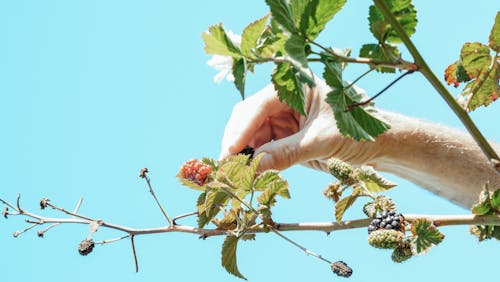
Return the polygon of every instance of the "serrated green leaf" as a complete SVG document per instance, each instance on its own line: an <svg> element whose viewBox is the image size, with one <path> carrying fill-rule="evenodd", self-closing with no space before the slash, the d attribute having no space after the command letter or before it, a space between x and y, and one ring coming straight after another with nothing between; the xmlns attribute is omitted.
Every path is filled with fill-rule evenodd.
<svg viewBox="0 0 500 282"><path fill-rule="evenodd" d="M253 22L246 27L245 28L242 33L241 48L241 53L247 57L254 57L254 50L257 46L258 40L266 29L266 24L269 17L269 13L263 17Z"/></svg>
<svg viewBox="0 0 500 282"><path fill-rule="evenodd" d="M429 221L425 219L418 219L412 223L411 231L414 236L411 241L412 247L415 251L417 255L422 254L428 251L431 247L440 243L444 239L444 235Z"/></svg>
<svg viewBox="0 0 500 282"><path fill-rule="evenodd" d="M335 205L335 217L337 222L341 222L344 214L347 210L348 208L352 206L355 201L358 197L357 195L349 195L339 200Z"/></svg>
<svg viewBox="0 0 500 282"><path fill-rule="evenodd" d="M185 179L180 172L176 174L176 176L181 184L184 186L191 188L195 190L201 191L205 191L206 187L206 185L204 185L200 186L200 185L192 181Z"/></svg>
<svg viewBox="0 0 500 282"><path fill-rule="evenodd" d="M498 52L500 52L500 12L497 12L497 14L495 18L495 22L492 28L489 38L489 47L495 51Z"/></svg>
<svg viewBox="0 0 500 282"><path fill-rule="evenodd" d="M491 69L488 74L487 68L481 73L477 79L471 82L466 85L462 94L461 95L468 98L467 110L472 111L481 106L487 106L496 100L497 100L500 95L500 88L499 84L500 76L500 65L496 60ZM487 73L489 76L485 77Z"/></svg>
<svg viewBox="0 0 500 282"><path fill-rule="evenodd" d="M280 180L281 178L278 170L265 170L265 171L261 173L257 178L256 176L253 186L255 191L263 191L269 187L270 183Z"/></svg>
<svg viewBox="0 0 500 282"><path fill-rule="evenodd" d="M231 40L224 30L222 24L218 24L209 27L209 31L202 34L202 37L205 44L205 52L208 54L229 56L237 58L241 57L241 53L239 49L235 43Z"/></svg>
<svg viewBox="0 0 500 282"><path fill-rule="evenodd" d="M228 230L232 230L236 228L238 215L241 209L235 209L233 208L229 210L229 211L222 219L218 220L216 218L215 222L217 226L219 229Z"/></svg>
<svg viewBox="0 0 500 282"><path fill-rule="evenodd" d="M243 190L247 193L251 192L252 188L253 189L255 190L254 185L257 175L257 168L264 154L260 154L256 156L255 156L247 166L245 172L242 176L241 181L241 186Z"/></svg>
<svg viewBox="0 0 500 282"><path fill-rule="evenodd" d="M390 198L386 196L380 195L378 196L377 196L375 201L377 205L378 210L381 212L386 211L397 211L397 207L396 205L391 198Z"/></svg>
<svg viewBox="0 0 500 282"><path fill-rule="evenodd" d="M367 217L368 217L372 218L376 216L377 210L377 205L375 201L371 201L367 203L363 206L363 211Z"/></svg>
<svg viewBox="0 0 500 282"><path fill-rule="evenodd" d="M417 22L417 14L415 9L410 0L385 0L387 6L408 35L411 36L415 33ZM369 18L370 30L375 37L380 42L401 43L401 40L388 21L386 21L383 15L376 6L372 5L369 9Z"/></svg>
<svg viewBox="0 0 500 282"><path fill-rule="evenodd" d="M344 0L322 0L304 1L296 0L291 3L297 2L307 4L301 9L300 13L294 11L294 17L299 18L300 16L300 22L296 25L300 27L300 31L310 40L314 40L325 27L328 22L334 17L334 15L342 9L346 1ZM291 7L294 7L293 3Z"/></svg>
<svg viewBox="0 0 500 282"><path fill-rule="evenodd" d="M472 43L465 43L462 47L460 55L459 66L463 67L471 79L477 78L485 69L487 69L491 62L491 58L488 46L482 44L477 42Z"/></svg>
<svg viewBox="0 0 500 282"><path fill-rule="evenodd" d="M312 71L309 68L308 63L307 56L305 52L305 47L306 43L304 38L296 35L291 35L285 43L285 50L287 53L286 57L289 63L291 63L299 75L297 76L298 80L302 83L307 83L310 87L314 87L314 79Z"/></svg>
<svg viewBox="0 0 500 282"><path fill-rule="evenodd" d="M343 135L352 138L357 141L374 141L375 138L389 129L390 125L376 116L377 111L370 105L353 107L350 111L345 111L352 105L361 101L362 93L357 93L353 87L347 88L343 87L341 88L336 88L327 94L326 102L332 107L339 131Z"/></svg>
<svg viewBox="0 0 500 282"><path fill-rule="evenodd" d="M270 207L274 205L276 201L275 199L277 195L281 196L283 198L290 198L289 192L288 189L288 182L284 179L280 177L280 179L275 180L267 184L267 188L257 197L258 202L262 205L264 205Z"/></svg>
<svg viewBox="0 0 500 282"><path fill-rule="evenodd" d="M385 45L375 44L364 44L360 50L360 57L364 57L379 60L384 60L388 62L394 62L400 57L400 53L397 47L395 46L384 44ZM395 73L395 69L387 67L378 67L370 66L370 68L375 68L377 72L386 73Z"/></svg>
<svg viewBox="0 0 500 282"><path fill-rule="evenodd" d="M363 165L358 170L358 179L363 182L368 191L375 193L382 192L386 191L396 186L396 184L384 178L378 174L373 168L369 166Z"/></svg>
<svg viewBox="0 0 500 282"><path fill-rule="evenodd" d="M480 192L478 202L474 205L472 207L472 213L476 214L477 215L485 215L490 213L492 208L491 203L491 195L489 189L489 185L485 184L482 191Z"/></svg>
<svg viewBox="0 0 500 282"><path fill-rule="evenodd" d="M305 115L305 94L301 83L297 76L297 72L294 68L290 63L278 63L275 68L272 74L272 82L280 100L302 115L306 116Z"/></svg>
<svg viewBox="0 0 500 282"><path fill-rule="evenodd" d="M197 200L197 206L198 214L197 223L199 228L203 228L204 226L210 222L205 212L205 204L206 194L205 192L200 194Z"/></svg>
<svg viewBox="0 0 500 282"><path fill-rule="evenodd" d="M493 209L500 210L500 189L496 189L491 195L491 197L490 199L491 205Z"/></svg>
<svg viewBox="0 0 500 282"><path fill-rule="evenodd" d="M229 273L239 278L247 280L240 272L237 265L237 257L236 253L237 249L237 246L239 239L237 236L230 235L225 238L222 248L221 257L221 261L222 265L226 270Z"/></svg>
<svg viewBox="0 0 500 282"><path fill-rule="evenodd" d="M245 84L247 69L246 65L246 61L243 57L239 59L234 61L232 68L232 72L234 77L234 83L240 94L243 100L245 97Z"/></svg>
<svg viewBox="0 0 500 282"><path fill-rule="evenodd" d="M229 181L228 186L235 187L239 190L232 192L238 192L244 190L241 186L241 182L246 170L246 166L250 156L241 154L236 155L232 156L227 160L221 164L216 178L223 182Z"/></svg>
<svg viewBox="0 0 500 282"><path fill-rule="evenodd" d="M210 166L213 172L217 171L219 167L219 161L216 160L211 158L203 157L202 160L203 163Z"/></svg>
<svg viewBox="0 0 500 282"><path fill-rule="evenodd" d="M294 18L292 14L291 8L289 4L289 1L285 0L265 0L266 3L270 8L271 13L274 20L287 30L292 33L297 33L298 31L295 25Z"/></svg>
<svg viewBox="0 0 500 282"><path fill-rule="evenodd" d="M457 87L459 86L459 82L457 77L458 61L453 62L455 63L449 65L445 70L444 75L445 81L446 81L448 85L452 85L453 87Z"/></svg>

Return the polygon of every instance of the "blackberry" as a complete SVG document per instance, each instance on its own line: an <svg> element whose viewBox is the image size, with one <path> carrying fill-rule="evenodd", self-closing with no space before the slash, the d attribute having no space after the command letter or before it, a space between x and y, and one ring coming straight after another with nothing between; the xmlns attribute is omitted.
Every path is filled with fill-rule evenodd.
<svg viewBox="0 0 500 282"><path fill-rule="evenodd" d="M208 174L212 173L212 168L208 165L195 159L186 162L181 168L180 173L184 179L191 181L201 186L205 184Z"/></svg>
<svg viewBox="0 0 500 282"><path fill-rule="evenodd" d="M399 263L403 262L412 257L413 254L411 249L411 245L409 241L405 241L395 248L391 256L392 260L397 263Z"/></svg>
<svg viewBox="0 0 500 282"><path fill-rule="evenodd" d="M369 244L376 248L385 249L393 249L400 245L403 241L404 233L399 231L393 230L377 230L370 233L368 240Z"/></svg>
<svg viewBox="0 0 500 282"><path fill-rule="evenodd" d="M394 211L383 211L380 216L373 219L368 227L368 232L369 234L374 231L382 229L391 230L404 231L404 218L401 214Z"/></svg>
<svg viewBox="0 0 500 282"><path fill-rule="evenodd" d="M344 162L339 159L334 158L330 158L327 163L327 167L330 173L341 182L344 184L349 184L354 182L354 180L351 175L353 171L352 167L348 164Z"/></svg>
<svg viewBox="0 0 500 282"><path fill-rule="evenodd" d="M345 262L341 261L338 261L333 263L332 262L331 267L332 271L339 276L343 277L347 277L346 278L351 276L353 271L352 270Z"/></svg>
<svg viewBox="0 0 500 282"><path fill-rule="evenodd" d="M94 241L91 239L84 239L86 240L82 240L78 246L78 251L80 255L85 256L92 252L95 245Z"/></svg>
<svg viewBox="0 0 500 282"><path fill-rule="evenodd" d="M251 156L249 158L250 160L253 159L255 151L253 147L247 145L243 150L238 153L241 154L247 155Z"/></svg>

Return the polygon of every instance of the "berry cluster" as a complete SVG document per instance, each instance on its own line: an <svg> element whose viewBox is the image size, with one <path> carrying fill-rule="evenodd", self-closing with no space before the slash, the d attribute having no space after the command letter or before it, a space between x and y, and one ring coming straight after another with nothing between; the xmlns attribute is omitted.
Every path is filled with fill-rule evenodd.
<svg viewBox="0 0 500 282"><path fill-rule="evenodd" d="M191 160L186 162L181 168L180 172L183 178L187 180L191 181L201 186L204 185L208 175L212 172L212 170L210 166L202 162L195 159L196 160Z"/></svg>
<svg viewBox="0 0 500 282"><path fill-rule="evenodd" d="M81 241L79 245L78 246L78 251L80 255L85 256L92 252L93 249L95 245L94 241L91 239L86 239L82 241Z"/></svg>
<svg viewBox="0 0 500 282"><path fill-rule="evenodd" d="M341 261L338 261L333 263L332 262L331 267L332 271L339 276L343 277L347 277L346 278L351 276L353 272L352 270L345 262Z"/></svg>
<svg viewBox="0 0 500 282"><path fill-rule="evenodd" d="M392 230L403 231L404 226L403 225L404 217L399 213L394 212L396 211L384 211L380 216L373 219L369 226L368 227L368 232L369 234L373 232L374 231L382 229L388 230Z"/></svg>

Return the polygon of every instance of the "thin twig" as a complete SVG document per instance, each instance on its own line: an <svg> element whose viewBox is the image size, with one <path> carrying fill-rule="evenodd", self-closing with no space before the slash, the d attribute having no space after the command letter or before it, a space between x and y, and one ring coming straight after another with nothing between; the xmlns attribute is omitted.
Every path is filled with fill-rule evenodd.
<svg viewBox="0 0 500 282"><path fill-rule="evenodd" d="M112 239L103 240L98 242L95 242L96 245L102 245L104 244L116 242L131 237L131 235L126 235L124 236Z"/></svg>
<svg viewBox="0 0 500 282"><path fill-rule="evenodd" d="M362 106L368 104L378 97L386 91L401 79L407 75L412 73L414 72L413 70L409 70L398 77L393 81L372 97L364 101L363 101L349 105L345 111L347 112L352 111L355 107Z"/></svg>
<svg viewBox="0 0 500 282"><path fill-rule="evenodd" d="M56 226L62 224L60 223L55 223L51 225L50 225L46 228L42 230L39 230L39 236L43 236L46 232ZM81 206L83 199L83 197L80 197L75 208L73 212L75 214L77 214ZM73 218L75 218L74 214L72 217Z"/></svg>
<svg viewBox="0 0 500 282"><path fill-rule="evenodd" d="M17 231L14 233L14 237L17 237L22 234L30 230L36 226L40 224L38 223L31 223L33 224L21 231Z"/></svg>
<svg viewBox="0 0 500 282"><path fill-rule="evenodd" d="M93 221L93 219L81 215L73 212L68 211L62 208L60 208L54 205L50 202L47 202L47 206L51 207L53 209L58 210L62 212L72 216L72 217L79 218L90 221Z"/></svg>
<svg viewBox="0 0 500 282"><path fill-rule="evenodd" d="M134 238L134 235L133 235L129 238L131 238L131 242L133 253L134 260L135 264L135 269L136 273L137 273L139 269L138 265L138 261L136 253Z"/></svg>
<svg viewBox="0 0 500 282"><path fill-rule="evenodd" d="M183 218L189 217L194 215L198 215L200 213L198 212L191 212L189 213L184 214L174 217L172 220L173 224L176 225L176 220Z"/></svg>
<svg viewBox="0 0 500 282"><path fill-rule="evenodd" d="M168 216L165 210L162 205L159 201L152 187L150 179L145 173L143 178L145 179L148 186L151 194L159 207L164 216L167 220L169 224L169 226L173 226L174 224L173 220Z"/></svg>
<svg viewBox="0 0 500 282"><path fill-rule="evenodd" d="M308 255L314 256L315 257L328 263L328 264L332 264L332 262L320 255L313 252L294 241L284 235L273 227L270 227L270 230L276 234L280 237L292 244L303 251Z"/></svg>

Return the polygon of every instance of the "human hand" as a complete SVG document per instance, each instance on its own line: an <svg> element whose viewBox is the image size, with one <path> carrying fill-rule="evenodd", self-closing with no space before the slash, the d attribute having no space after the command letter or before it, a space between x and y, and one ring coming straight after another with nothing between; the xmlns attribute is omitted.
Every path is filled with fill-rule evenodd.
<svg viewBox="0 0 500 282"><path fill-rule="evenodd" d="M240 152L247 145L255 148L255 154L265 153L258 169L263 170L272 168L282 170L299 163L317 169L326 170L326 160L334 156L353 164L359 164L369 162L378 152L372 142L356 142L349 138L345 138L339 133L331 107L325 101L326 96L330 89L324 82L318 79L316 87L312 88L305 87L306 103L306 117L302 116L284 104L280 102L273 85L269 85L254 95L238 103L234 108L226 127L222 141L221 159Z"/></svg>

